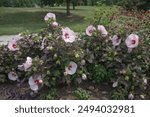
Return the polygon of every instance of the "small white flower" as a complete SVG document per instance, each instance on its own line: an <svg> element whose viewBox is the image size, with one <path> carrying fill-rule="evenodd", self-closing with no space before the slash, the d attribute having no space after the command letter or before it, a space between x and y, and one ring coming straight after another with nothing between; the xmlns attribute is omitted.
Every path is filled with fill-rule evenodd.
<svg viewBox="0 0 150 117"><path fill-rule="evenodd" d="M68 75L66 74L72 75L76 72L77 68L77 64L76 63L71 61L67 67L65 67L65 73L63 74Z"/></svg>
<svg viewBox="0 0 150 117"><path fill-rule="evenodd" d="M135 34L130 34L125 41L126 45L128 48L128 52L131 52L133 48L137 47L139 43L139 36Z"/></svg>
<svg viewBox="0 0 150 117"><path fill-rule="evenodd" d="M121 41L121 39L116 35L115 34L111 40L112 40L112 43L114 47L120 45Z"/></svg>
<svg viewBox="0 0 150 117"><path fill-rule="evenodd" d="M19 80L18 79L18 75L14 72L9 72L8 74L8 78L13 81Z"/></svg>
<svg viewBox="0 0 150 117"><path fill-rule="evenodd" d="M55 21L56 19L56 15L52 13L47 13L45 17L44 18L45 21L49 21L47 20L51 19Z"/></svg>
<svg viewBox="0 0 150 117"><path fill-rule="evenodd" d="M54 22L50 25L53 25L51 26L55 28L59 25L58 24L57 22Z"/></svg>
<svg viewBox="0 0 150 117"><path fill-rule="evenodd" d="M38 74L34 74L34 75L30 77L28 82L30 86L31 90L35 91L39 91L38 90L42 85L43 83L42 76Z"/></svg>
<svg viewBox="0 0 150 117"><path fill-rule="evenodd" d="M12 40L8 43L8 47L10 51L16 51L20 49L17 47L17 41L16 40Z"/></svg>
<svg viewBox="0 0 150 117"><path fill-rule="evenodd" d="M145 78L143 78L143 81L144 85L147 85L147 79Z"/></svg>
<svg viewBox="0 0 150 117"><path fill-rule="evenodd" d="M98 29L101 33L102 38L103 37L105 37L109 34L108 33L104 26L102 25L98 25Z"/></svg>
<svg viewBox="0 0 150 117"><path fill-rule="evenodd" d="M96 29L93 25L89 25L86 29L86 33L88 36L92 36L93 34Z"/></svg>
<svg viewBox="0 0 150 117"><path fill-rule="evenodd" d="M128 96L128 99L133 100L134 98L134 96L131 92Z"/></svg>
<svg viewBox="0 0 150 117"><path fill-rule="evenodd" d="M76 37L76 33L71 30L70 28L66 27L67 28L63 28L62 31L62 39L66 42L67 42L71 43L75 41Z"/></svg>
<svg viewBox="0 0 150 117"><path fill-rule="evenodd" d="M145 99L145 96L144 95L140 95L141 100L142 99Z"/></svg>
<svg viewBox="0 0 150 117"><path fill-rule="evenodd" d="M18 69L21 70L27 71L32 65L32 58L31 57L27 57L26 62L21 65L18 65Z"/></svg>
<svg viewBox="0 0 150 117"><path fill-rule="evenodd" d="M118 86L118 81L117 81L113 83L112 87L114 87L114 88Z"/></svg>
<svg viewBox="0 0 150 117"><path fill-rule="evenodd" d="M82 74L82 80L87 80L87 75L86 74Z"/></svg>

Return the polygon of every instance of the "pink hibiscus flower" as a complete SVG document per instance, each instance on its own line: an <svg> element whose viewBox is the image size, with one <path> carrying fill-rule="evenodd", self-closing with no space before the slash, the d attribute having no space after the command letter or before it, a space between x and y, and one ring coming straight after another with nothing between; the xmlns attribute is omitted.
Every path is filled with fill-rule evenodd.
<svg viewBox="0 0 150 117"><path fill-rule="evenodd" d="M66 42L67 42L71 43L75 41L76 36L75 32L73 32L70 28L66 27L67 28L63 28L62 31L62 39Z"/></svg>
<svg viewBox="0 0 150 117"><path fill-rule="evenodd" d="M86 29L86 33L88 36L92 36L93 34L96 29L93 25L89 25Z"/></svg>

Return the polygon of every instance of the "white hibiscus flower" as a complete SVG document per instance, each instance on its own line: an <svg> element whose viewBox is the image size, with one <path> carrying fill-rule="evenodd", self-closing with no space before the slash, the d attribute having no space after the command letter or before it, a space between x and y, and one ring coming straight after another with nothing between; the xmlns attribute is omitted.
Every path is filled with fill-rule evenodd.
<svg viewBox="0 0 150 117"><path fill-rule="evenodd" d="M93 34L96 29L93 25L89 25L86 29L86 33L88 36L92 36Z"/></svg>
<svg viewBox="0 0 150 117"><path fill-rule="evenodd" d="M98 25L98 31L100 31L102 37L106 37L108 34L108 33L104 26L102 25Z"/></svg>
<svg viewBox="0 0 150 117"><path fill-rule="evenodd" d="M67 28L63 28L62 31L62 39L66 42L67 42L71 43L75 41L76 37L76 33L71 30L70 28L66 27Z"/></svg>
<svg viewBox="0 0 150 117"><path fill-rule="evenodd" d="M73 75L75 73L76 73L77 68L77 64L75 62L71 61L67 67L65 67L65 74L68 75L66 74Z"/></svg>
<svg viewBox="0 0 150 117"><path fill-rule="evenodd" d="M139 36L135 34L130 34L125 41L126 45L128 48L128 52L131 52L133 48L137 47L139 43Z"/></svg>
<svg viewBox="0 0 150 117"><path fill-rule="evenodd" d="M30 86L31 90L36 91L40 90L39 89L39 87L40 89L43 84L42 75L38 74L35 74L30 77L28 82Z"/></svg>
<svg viewBox="0 0 150 117"><path fill-rule="evenodd" d="M8 47L10 51L16 51L20 49L17 47L17 41L16 40L12 40L8 43Z"/></svg>
<svg viewBox="0 0 150 117"><path fill-rule="evenodd" d="M18 75L14 72L13 71L8 73L8 78L13 81L19 80L17 79L19 78Z"/></svg>

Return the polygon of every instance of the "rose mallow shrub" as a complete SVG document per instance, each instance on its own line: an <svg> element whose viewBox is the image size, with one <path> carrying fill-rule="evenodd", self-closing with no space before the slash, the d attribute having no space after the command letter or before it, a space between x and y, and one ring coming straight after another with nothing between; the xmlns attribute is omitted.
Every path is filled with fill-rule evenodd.
<svg viewBox="0 0 150 117"><path fill-rule="evenodd" d="M6 45L0 45L0 74L4 76L8 79L14 82L22 83L28 81L29 86L32 91L37 92L44 86L56 86L62 83L71 84L74 82L79 83L86 80L92 81L95 83L100 83L106 81L111 83L113 90L111 95L113 99L132 99L137 98L144 93L144 97L148 97L149 88L148 86L150 75L150 64L149 43L145 43L145 41L142 37L138 32L134 32L125 31L120 34L116 33L112 33L112 27L106 27L101 24L90 24L85 30L84 34L77 33L72 30L68 27L63 27L56 21L56 17L54 13L49 13L43 18L47 24L47 28L38 33L33 33L25 32L21 33L15 37ZM140 92L138 96L136 93Z"/></svg>

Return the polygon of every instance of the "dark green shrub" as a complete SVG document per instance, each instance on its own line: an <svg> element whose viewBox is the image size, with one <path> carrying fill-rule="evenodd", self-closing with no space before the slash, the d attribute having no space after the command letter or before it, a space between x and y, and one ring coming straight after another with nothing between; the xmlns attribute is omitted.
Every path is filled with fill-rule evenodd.
<svg viewBox="0 0 150 117"><path fill-rule="evenodd" d="M103 65L98 64L98 65L93 64L88 66L88 70L90 74L91 80L97 83L104 82L104 81L108 81L112 78L110 77L113 77L112 72L108 71Z"/></svg>
<svg viewBox="0 0 150 117"><path fill-rule="evenodd" d="M75 98L76 96L78 100L86 100L90 98L90 96L89 92L81 88L77 88L74 92Z"/></svg>

